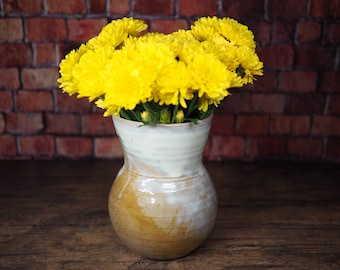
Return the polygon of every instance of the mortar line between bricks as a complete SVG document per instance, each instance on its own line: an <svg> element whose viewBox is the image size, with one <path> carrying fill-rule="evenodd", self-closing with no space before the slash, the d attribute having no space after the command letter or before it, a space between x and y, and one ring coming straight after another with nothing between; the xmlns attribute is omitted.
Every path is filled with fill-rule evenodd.
<svg viewBox="0 0 340 270"><path fill-rule="evenodd" d="M336 50L336 54L334 64L334 71L338 71L340 67L340 46L338 46Z"/></svg>
<svg viewBox="0 0 340 270"><path fill-rule="evenodd" d="M307 4L306 9L307 7L306 14L307 12L306 16L309 17L310 15L311 1L312 0L307 0L306 6Z"/></svg>
<svg viewBox="0 0 340 270"><path fill-rule="evenodd" d="M110 17L111 13L110 15L110 8L111 8L110 4L110 0L106 0L105 5L106 5L105 8L105 13L107 18Z"/></svg>
<svg viewBox="0 0 340 270"><path fill-rule="evenodd" d="M217 5L217 15L218 17L222 16L223 5L222 0L218 0Z"/></svg>
<svg viewBox="0 0 340 270"><path fill-rule="evenodd" d="M174 0L174 19L178 19L179 17L179 3L178 1L180 0Z"/></svg>
<svg viewBox="0 0 340 270"><path fill-rule="evenodd" d="M134 0L130 0L130 9L129 14L130 16L134 16Z"/></svg>
<svg viewBox="0 0 340 270"><path fill-rule="evenodd" d="M268 8L269 4L269 0L264 0L264 20L270 21L269 15L268 12L269 6Z"/></svg>
<svg viewBox="0 0 340 270"><path fill-rule="evenodd" d="M46 15L47 15L47 7L46 0L42 0L41 6L42 4L43 14Z"/></svg>

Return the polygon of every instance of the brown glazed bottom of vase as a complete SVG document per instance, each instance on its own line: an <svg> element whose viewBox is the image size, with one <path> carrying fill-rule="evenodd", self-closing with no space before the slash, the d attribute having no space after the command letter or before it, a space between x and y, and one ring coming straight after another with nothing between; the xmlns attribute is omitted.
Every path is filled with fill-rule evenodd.
<svg viewBox="0 0 340 270"><path fill-rule="evenodd" d="M182 240L174 239L171 241L165 241L161 239L148 239L150 240L142 239L129 239L124 236L118 235L119 237L128 248L135 253L141 256L149 259L162 260L170 260L180 258L185 256L189 254L193 251L200 246L204 239L197 240L187 239L180 239Z"/></svg>
<svg viewBox="0 0 340 270"><path fill-rule="evenodd" d="M214 224L209 224L209 228L206 228L206 233L198 237L192 237L193 233L183 226L183 231L179 231L175 234L168 234L153 222L152 218L144 218L138 217L132 218L117 207L111 208L110 215L113 227L116 233L123 243L131 250L137 254L149 259L168 260L179 258L188 255L203 243Z"/></svg>
<svg viewBox="0 0 340 270"><path fill-rule="evenodd" d="M215 220L217 208L216 196L211 184L207 192L200 196L195 196L199 193L194 193L190 200L180 204L176 204L172 201L160 199L167 194L156 193L150 194L147 192L136 192L136 189L130 188L132 182L123 177L124 172L114 183L110 192L108 205L111 222L116 233L125 245L137 254L150 259L166 260L178 258L187 255L200 246L206 239L213 227ZM142 201L149 201L146 207L142 207L138 204ZM160 203L151 203L152 199ZM191 189L184 191L192 193Z"/></svg>

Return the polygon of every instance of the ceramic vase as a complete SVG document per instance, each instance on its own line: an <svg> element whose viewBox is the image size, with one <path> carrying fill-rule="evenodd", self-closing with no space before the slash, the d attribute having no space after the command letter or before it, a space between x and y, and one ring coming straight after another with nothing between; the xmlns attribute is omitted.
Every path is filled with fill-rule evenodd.
<svg viewBox="0 0 340 270"><path fill-rule="evenodd" d="M203 151L208 137L211 124L212 116L195 124L189 123L160 125L144 125L139 122L131 121L113 116L114 125L124 151L124 163L114 181L110 192L108 205L111 222L117 235L126 246L137 254L147 258L165 260L178 258L188 254L200 246L207 238L213 227L217 210L217 196L212 182L209 175L202 162Z"/></svg>

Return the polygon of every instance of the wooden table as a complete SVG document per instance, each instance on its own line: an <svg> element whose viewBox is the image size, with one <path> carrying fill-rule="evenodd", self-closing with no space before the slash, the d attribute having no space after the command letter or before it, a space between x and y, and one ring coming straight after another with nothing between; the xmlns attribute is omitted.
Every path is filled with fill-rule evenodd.
<svg viewBox="0 0 340 270"><path fill-rule="evenodd" d="M117 238L111 226L107 209L108 194L113 180L122 163L121 161L59 160L55 161L0 161L0 269L150 269L295 269L340 269L340 165L315 164L211 162L206 164L217 190L219 201L219 209L215 227L207 241L198 249L184 258L168 261L156 261L142 258L126 249Z"/></svg>

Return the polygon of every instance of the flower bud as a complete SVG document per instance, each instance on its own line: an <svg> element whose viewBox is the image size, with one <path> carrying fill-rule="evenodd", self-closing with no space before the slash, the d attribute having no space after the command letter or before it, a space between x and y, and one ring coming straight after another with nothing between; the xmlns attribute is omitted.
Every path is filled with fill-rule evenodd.
<svg viewBox="0 0 340 270"><path fill-rule="evenodd" d="M142 113L141 111L141 116L143 123L151 123L151 119L149 113L147 111L143 111Z"/></svg>
<svg viewBox="0 0 340 270"><path fill-rule="evenodd" d="M163 108L160 113L160 123L163 124L169 124L171 120L170 119L170 110L169 112L168 108Z"/></svg>
<svg viewBox="0 0 340 270"><path fill-rule="evenodd" d="M178 110L176 115L175 118L175 122L178 123L183 123L184 121L184 114L183 110Z"/></svg>

